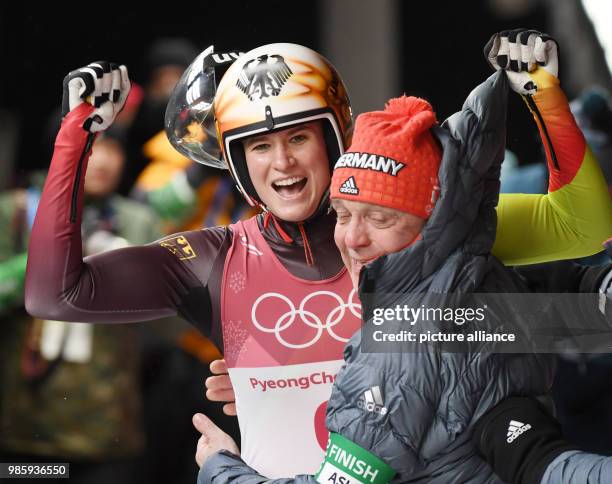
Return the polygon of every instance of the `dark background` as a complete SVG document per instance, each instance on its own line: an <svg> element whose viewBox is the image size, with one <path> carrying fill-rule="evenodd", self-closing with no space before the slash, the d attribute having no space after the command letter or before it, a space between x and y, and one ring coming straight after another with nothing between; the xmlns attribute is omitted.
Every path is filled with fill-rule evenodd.
<svg viewBox="0 0 612 484"><path fill-rule="evenodd" d="M212 43L218 48L238 48L245 50L270 42L293 42L306 45L327 54L320 44L320 31L325 19L323 0L300 2L246 1L167 2L137 9L107 4L95 4L78 14L68 5L59 7L60 11L45 14L42 10L1 16L0 23L2 73L0 88L0 106L15 116L20 126L15 164L17 180L23 171L48 166L50 152L41 142L46 118L61 103L62 79L67 72L95 60L106 59L128 65L132 78L139 83L143 82L143 56L151 42L158 37L180 36L189 38L201 49ZM401 92L422 96L431 101L441 120L456 111L472 88L491 73L482 55L482 48L491 34L504 28L526 26L542 30L547 28L546 8L538 4L521 17L505 20L498 18L485 0L467 2L447 1L399 1L397 47ZM509 147L517 153L522 163L535 161L540 155L535 126L518 96L511 96ZM368 71L368 60L366 56L358 61L363 63L363 75L371 76L377 73ZM350 92L351 79L344 77Z"/></svg>

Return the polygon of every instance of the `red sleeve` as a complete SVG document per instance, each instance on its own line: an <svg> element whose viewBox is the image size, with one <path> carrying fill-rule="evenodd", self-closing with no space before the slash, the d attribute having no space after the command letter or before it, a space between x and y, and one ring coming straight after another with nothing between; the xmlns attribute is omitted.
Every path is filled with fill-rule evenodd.
<svg viewBox="0 0 612 484"><path fill-rule="evenodd" d="M82 259L81 228L80 229L83 201L83 183L87 162L94 136L81 129L83 122L91 112L92 106L83 104L66 116L57 137L53 157L32 230L29 248L25 288L25 304L29 314L46 319L91 322L131 322L157 318L176 314L184 299L196 288L202 289L202 283L190 267L158 243L140 247L130 247Z"/></svg>

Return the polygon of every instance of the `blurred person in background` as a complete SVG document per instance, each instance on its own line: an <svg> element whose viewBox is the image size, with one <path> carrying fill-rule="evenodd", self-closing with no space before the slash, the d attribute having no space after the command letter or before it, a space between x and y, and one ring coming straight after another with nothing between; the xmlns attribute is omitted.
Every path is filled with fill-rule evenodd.
<svg viewBox="0 0 612 484"><path fill-rule="evenodd" d="M570 104L573 113L580 128L584 134L600 165L611 195L612 193L612 100L609 92L602 88L596 87L592 87L584 91L584 92Z"/></svg>
<svg viewBox="0 0 612 484"><path fill-rule="evenodd" d="M185 38L158 38L143 55L138 77L142 80L141 95L141 99L131 118L127 134L127 148L129 159L133 161L127 166L118 189L119 193L126 195L130 192L136 180L142 171L151 162L151 155L146 152L146 144L163 132L164 115L168 100L175 86L185 69L197 55L198 51L194 44Z"/></svg>
<svg viewBox="0 0 612 484"><path fill-rule="evenodd" d="M0 310L4 335L0 343L0 451L3 460L37 462L51 459L71 463L70 474L71 483L132 483L142 472L140 459L145 448L140 377L140 325L92 325L31 318L24 310L23 283L25 277L27 245L42 186L42 173L29 188L0 193L0 226L5 227L0 238ZM115 194L126 159L121 133L110 130L94 143L84 184L85 197L82 230L84 255L91 255L135 244L147 243L159 237L157 219L147 207Z"/></svg>
<svg viewBox="0 0 612 484"><path fill-rule="evenodd" d="M176 151L169 143L164 128L164 117L167 105L174 88L186 69L199 53L194 44L185 38L164 38L156 39L146 53L141 68L141 76L144 80L142 99L132 118L128 132L129 153L134 160L124 173L120 187L120 193L130 193L131 197L149 204L162 220L165 234L204 227L229 224L235 221L252 216L255 212L233 191L233 182L226 172L194 163ZM119 121L124 115L125 110L118 117Z"/></svg>
<svg viewBox="0 0 612 484"><path fill-rule="evenodd" d="M145 57L144 69L147 80L144 100L130 130L130 138L135 155L145 160L130 192L130 196L149 204L162 220L165 233L229 224L242 219L248 218L256 213L233 189L233 182L225 171L192 162L173 148L169 142L164 129L164 117L167 105L174 88L186 69L194 60L198 53L194 45L185 39L171 38L160 38L152 45ZM228 56L226 61L217 65L216 74L219 79L235 58ZM124 178L123 184L131 184L131 180ZM131 170L138 169L137 163Z"/></svg>

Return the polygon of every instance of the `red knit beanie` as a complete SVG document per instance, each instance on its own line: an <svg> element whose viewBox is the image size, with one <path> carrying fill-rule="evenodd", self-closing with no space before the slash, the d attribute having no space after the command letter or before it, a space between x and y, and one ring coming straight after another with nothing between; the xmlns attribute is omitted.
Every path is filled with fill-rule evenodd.
<svg viewBox="0 0 612 484"><path fill-rule="evenodd" d="M442 155L441 147L429 130L437 121L431 106L427 101L414 97L403 96L389 101L384 110L365 113L357 117L351 147L336 161L331 184L330 198L338 198L375 204L407 212L425 219L430 215L439 193L438 172Z"/></svg>

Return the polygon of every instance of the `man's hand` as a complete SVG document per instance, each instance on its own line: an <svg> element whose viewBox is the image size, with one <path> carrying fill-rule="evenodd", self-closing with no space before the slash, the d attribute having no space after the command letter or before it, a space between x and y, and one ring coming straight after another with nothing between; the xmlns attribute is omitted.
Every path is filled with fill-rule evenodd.
<svg viewBox="0 0 612 484"><path fill-rule="evenodd" d="M215 360L210 365L210 370L215 376L208 377L205 382L206 390L206 398L211 401L220 402L228 402L223 407L223 412L229 416L236 416L235 395L230 378L228 374L227 366L225 360Z"/></svg>
<svg viewBox="0 0 612 484"><path fill-rule="evenodd" d="M557 42L546 34L533 30L517 29L510 31L503 31L493 35L484 48L484 55L491 66L496 70L505 70L513 90L521 95L532 95L538 90L558 82L558 49Z"/></svg>
<svg viewBox="0 0 612 484"><path fill-rule="evenodd" d="M547 467L560 453L577 448L564 439L560 424L541 403L534 399L525 397L509 397L499 403L478 420L473 428L472 442L477 452L493 469L502 480L509 483L540 482Z"/></svg>
<svg viewBox="0 0 612 484"><path fill-rule="evenodd" d="M192 420L195 428L202 434L198 441L196 451L195 460L200 468L207 459L217 452L222 450L226 450L237 455L241 454L238 447L233 439L216 425L207 417L203 414L198 413L194 415Z"/></svg>
<svg viewBox="0 0 612 484"><path fill-rule="evenodd" d="M124 105L130 90L130 84L127 69L124 65L119 66L105 61L99 61L71 72L63 80L63 91L62 116L66 116L72 110L84 103L90 103L95 109L82 125L85 130L93 133L105 130L110 126Z"/></svg>

